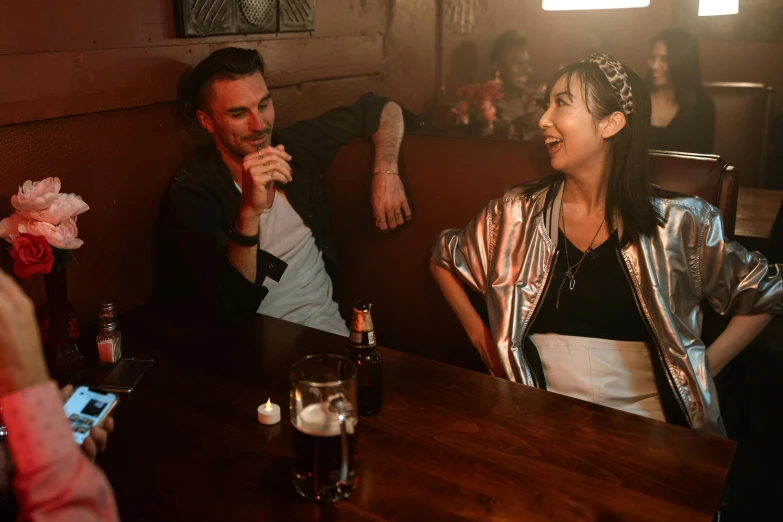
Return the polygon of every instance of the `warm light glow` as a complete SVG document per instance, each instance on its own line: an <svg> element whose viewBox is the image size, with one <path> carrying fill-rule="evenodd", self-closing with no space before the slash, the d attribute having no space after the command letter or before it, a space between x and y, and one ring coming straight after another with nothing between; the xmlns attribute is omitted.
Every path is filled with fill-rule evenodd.
<svg viewBox="0 0 783 522"><path fill-rule="evenodd" d="M698 16L713 16L738 14L739 8L739 0L699 0L699 9Z"/></svg>
<svg viewBox="0 0 783 522"><path fill-rule="evenodd" d="M264 408L266 411L270 411L274 408L272 408L271 398L269 398L267 402L264 407Z"/></svg>
<svg viewBox="0 0 783 522"><path fill-rule="evenodd" d="M632 8L648 7L650 4L650 0L543 0L542 5L543 9L547 11L586 10Z"/></svg>

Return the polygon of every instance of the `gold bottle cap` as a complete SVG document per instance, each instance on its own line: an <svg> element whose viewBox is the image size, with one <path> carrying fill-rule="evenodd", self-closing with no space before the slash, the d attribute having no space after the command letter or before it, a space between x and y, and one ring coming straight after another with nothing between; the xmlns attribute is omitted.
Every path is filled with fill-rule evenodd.
<svg viewBox="0 0 783 522"><path fill-rule="evenodd" d="M351 324L350 341L352 345L362 347L371 347L376 346L376 341L373 322L371 315L371 303L359 301L354 304Z"/></svg>

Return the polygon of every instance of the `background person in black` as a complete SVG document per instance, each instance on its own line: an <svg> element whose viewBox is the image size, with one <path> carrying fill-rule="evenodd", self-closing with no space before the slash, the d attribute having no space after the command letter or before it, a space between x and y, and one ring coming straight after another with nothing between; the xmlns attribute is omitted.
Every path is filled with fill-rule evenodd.
<svg viewBox="0 0 783 522"><path fill-rule="evenodd" d="M698 43L696 39L684 30L674 28L666 30L652 39L649 58L647 83L649 87L652 105L651 128L651 149L699 153L713 153L716 119L715 103L707 96L702 84Z"/></svg>
<svg viewBox="0 0 783 522"><path fill-rule="evenodd" d="M213 143L200 149L179 168L163 200L159 222L159 284L163 297L192 298L210 313L224 320L241 319L258 312L269 292L279 291L273 300L277 308L263 313L347 335L347 329L332 298L333 282L337 272L337 258L327 216L322 177L334 154L347 142L356 137L371 138L375 146L375 165L372 182L372 202L376 223L381 230L394 229L412 216L398 171L398 153L404 129L403 111L397 104L368 93L350 107L338 107L313 120L301 121L281 131L273 131L275 112L271 95L265 82L263 61L255 50L228 48L217 51L197 65L190 75L183 93L185 112L213 136ZM281 250L273 243L267 251L258 247L272 236L288 240Z"/></svg>

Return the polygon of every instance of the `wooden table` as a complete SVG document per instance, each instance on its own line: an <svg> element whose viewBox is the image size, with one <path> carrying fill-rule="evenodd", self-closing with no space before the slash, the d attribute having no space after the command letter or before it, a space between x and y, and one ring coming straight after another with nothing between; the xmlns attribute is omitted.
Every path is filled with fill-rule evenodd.
<svg viewBox="0 0 783 522"><path fill-rule="evenodd" d="M175 320L170 312L148 309L122 321L124 355L155 358L155 364L131 397L125 398L116 413L117 428L99 462L113 484L123 520L330 521L512 520L517 521L624 520L635 521L712 521L734 451L734 442L572 399L384 348L386 398L382 413L359 422L359 484L351 498L333 505L320 505L297 497L291 485L291 429L287 413L289 368L294 361L308 353L342 352L346 339L265 316L232 331L193 320ZM284 408L283 421L274 427L261 426L256 419L256 408L269 398Z"/></svg>
<svg viewBox="0 0 783 522"><path fill-rule="evenodd" d="M736 236L768 239L773 225L783 200L783 191L779 191L744 187L740 187L739 190L735 231Z"/></svg>

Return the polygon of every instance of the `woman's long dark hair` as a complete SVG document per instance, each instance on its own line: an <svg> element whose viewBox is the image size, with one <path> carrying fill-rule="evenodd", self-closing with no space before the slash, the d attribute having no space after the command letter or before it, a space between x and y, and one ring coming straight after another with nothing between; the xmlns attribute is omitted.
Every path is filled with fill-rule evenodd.
<svg viewBox="0 0 783 522"><path fill-rule="evenodd" d="M704 89L702 81L698 41L686 31L678 28L671 28L664 31L652 39L650 43L651 48L658 42L663 42L667 49L667 58L669 75L674 86L675 96L675 101L684 113L691 111L699 98L704 95ZM652 78L650 72L647 77L647 86L652 89Z"/></svg>
<svg viewBox="0 0 783 522"><path fill-rule="evenodd" d="M628 73L634 104L634 112L626 115L626 126L611 138L609 174L606 190L605 215L611 230L622 224L622 242L634 242L642 235L651 235L662 222L661 218L653 203L653 188L650 183L651 173L649 154L649 143L651 108L650 95L642 78L628 67L624 66ZM561 77L566 77L567 91L571 92L572 79L577 78L582 85L583 95L587 108L596 123L616 112L624 112L608 80L596 63L580 62L563 67L549 82L546 95L548 101L553 87ZM524 193L529 197L548 186L554 189L549 191L543 210L552 202L563 179L563 173L558 173L528 185ZM619 219L621 223L616 223L614 219Z"/></svg>

